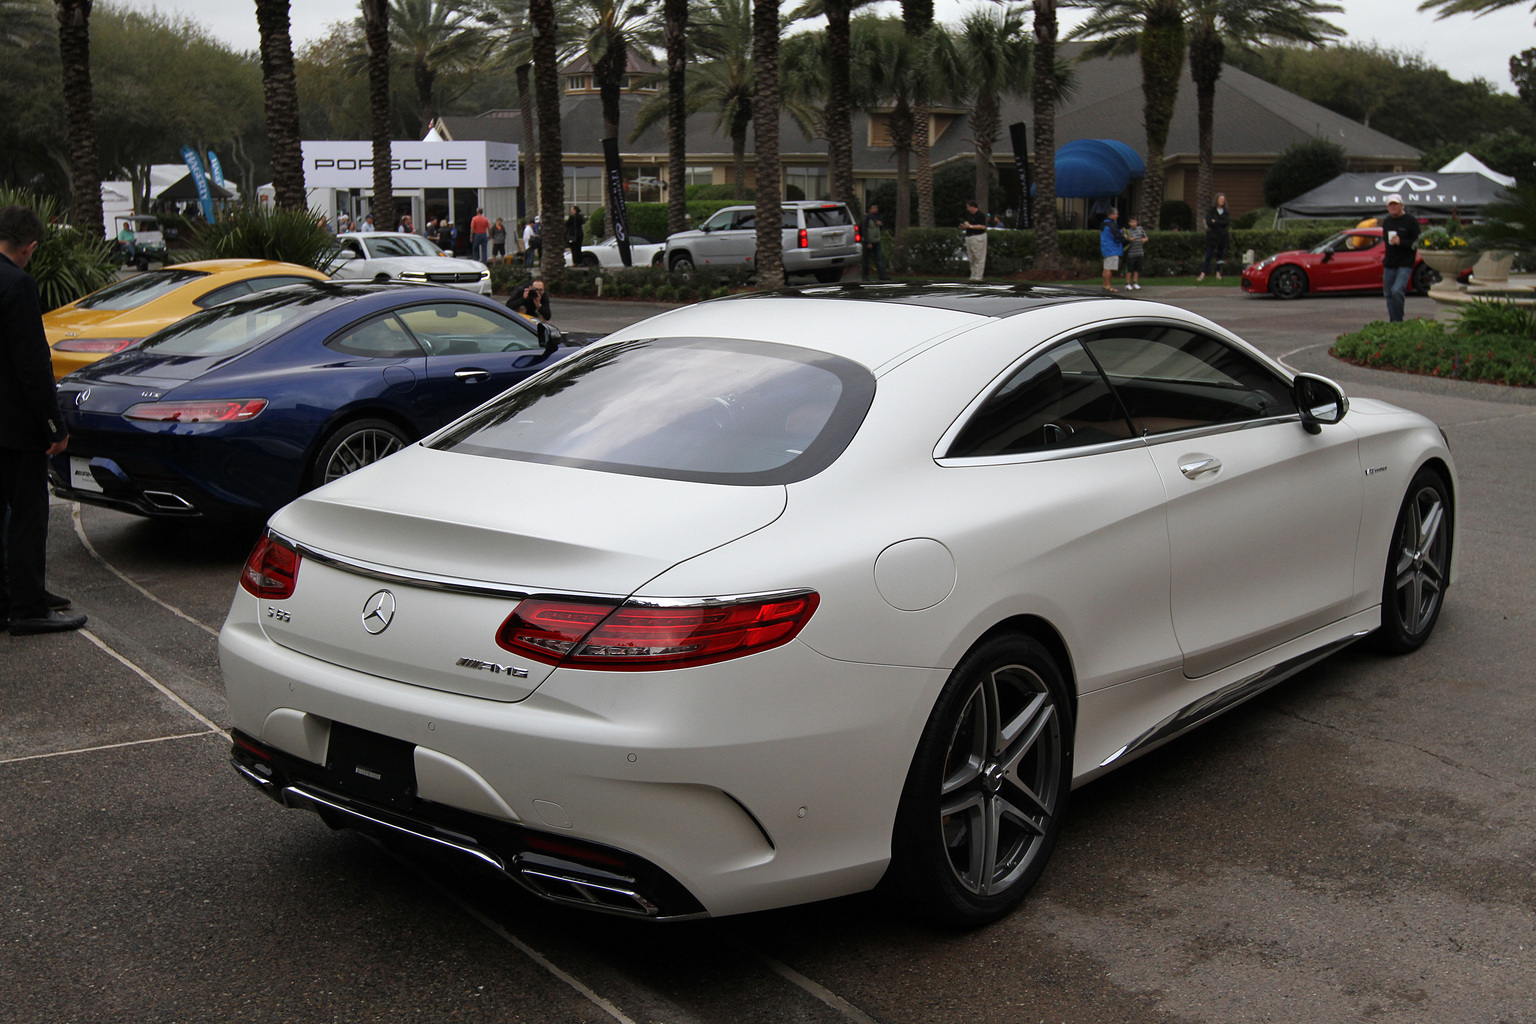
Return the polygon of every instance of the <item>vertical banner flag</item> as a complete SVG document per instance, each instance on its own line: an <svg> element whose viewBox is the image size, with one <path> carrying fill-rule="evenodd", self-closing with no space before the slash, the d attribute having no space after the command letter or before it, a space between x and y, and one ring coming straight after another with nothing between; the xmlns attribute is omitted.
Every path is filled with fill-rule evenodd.
<svg viewBox="0 0 1536 1024"><path fill-rule="evenodd" d="M198 191L200 205L206 221L211 224L215 219L208 179L202 164L196 152L189 145L182 145L180 153L182 157L192 175Z"/></svg>
<svg viewBox="0 0 1536 1024"><path fill-rule="evenodd" d="M1017 122L1010 125L1009 129L1016 162L1016 168L1020 179L1022 199L1016 227L1021 230L1027 230L1033 227L1032 202L1032 185L1027 146L1027 128L1025 123Z"/></svg>
<svg viewBox="0 0 1536 1024"><path fill-rule="evenodd" d="M623 265L628 268L633 265L627 226L627 210L625 201L623 176L617 137L609 137L602 140L610 204L616 240Z"/></svg>
<svg viewBox="0 0 1536 1024"><path fill-rule="evenodd" d="M207 154L209 172L214 183L221 187L225 187L226 181L221 165L214 151L209 150Z"/></svg>

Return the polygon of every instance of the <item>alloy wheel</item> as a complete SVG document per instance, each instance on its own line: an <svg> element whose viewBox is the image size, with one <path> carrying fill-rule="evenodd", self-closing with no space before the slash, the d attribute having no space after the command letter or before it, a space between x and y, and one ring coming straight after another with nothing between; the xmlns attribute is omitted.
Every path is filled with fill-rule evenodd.
<svg viewBox="0 0 1536 1024"><path fill-rule="evenodd" d="M1424 632L1434 623L1444 591L1447 575L1448 529L1445 503L1437 487L1426 486L1419 489L1405 506L1395 546L1396 560L1394 583L1395 610L1403 630L1412 637Z"/></svg>
<svg viewBox="0 0 1536 1024"><path fill-rule="evenodd" d="M328 483L386 457L403 448L403 443L398 436L388 431L376 429L365 429L349 435L340 442L327 460L322 475L322 483Z"/></svg>

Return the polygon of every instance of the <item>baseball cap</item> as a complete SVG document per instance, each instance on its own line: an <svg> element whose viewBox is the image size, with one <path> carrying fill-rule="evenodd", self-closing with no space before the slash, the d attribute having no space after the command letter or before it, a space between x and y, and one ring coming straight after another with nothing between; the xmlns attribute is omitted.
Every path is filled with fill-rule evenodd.
<svg viewBox="0 0 1536 1024"><path fill-rule="evenodd" d="M1395 203L1402 204L1403 200L1401 194L1397 193L1392 193L1386 197L1385 202L1389 204Z"/></svg>

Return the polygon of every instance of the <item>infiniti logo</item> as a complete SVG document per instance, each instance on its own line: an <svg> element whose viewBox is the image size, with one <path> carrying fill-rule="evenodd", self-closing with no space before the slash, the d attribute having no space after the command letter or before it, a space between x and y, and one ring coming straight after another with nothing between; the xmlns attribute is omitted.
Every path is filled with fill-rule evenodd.
<svg viewBox="0 0 1536 1024"><path fill-rule="evenodd" d="M1422 175L1406 174L1383 177L1375 182L1375 188L1385 193L1402 192L1419 192L1432 191L1438 188L1437 182L1433 179Z"/></svg>
<svg viewBox="0 0 1536 1024"><path fill-rule="evenodd" d="M388 628L392 621L396 608L394 595L388 589L375 592L366 601L363 607L361 619L363 626L369 634L378 635Z"/></svg>

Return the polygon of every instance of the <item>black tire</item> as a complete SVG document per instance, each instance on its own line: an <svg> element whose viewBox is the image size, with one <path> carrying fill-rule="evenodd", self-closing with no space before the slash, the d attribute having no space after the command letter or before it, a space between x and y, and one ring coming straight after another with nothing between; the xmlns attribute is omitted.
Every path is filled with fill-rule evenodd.
<svg viewBox="0 0 1536 1024"><path fill-rule="evenodd" d="M311 487L317 487L386 457L409 443L409 438L399 427L389 421L373 418L364 418L343 423L328 434L318 450L310 468L309 481Z"/></svg>
<svg viewBox="0 0 1536 1024"><path fill-rule="evenodd" d="M588 253L583 253L580 264L584 269L594 270L600 268L600 263L598 259L595 255Z"/></svg>
<svg viewBox="0 0 1536 1024"><path fill-rule="evenodd" d="M1382 624L1375 637L1378 647L1388 653L1401 654L1416 650L1425 643L1435 628L1448 589L1454 514L1448 486L1439 472L1427 467L1419 471L1410 483L1395 523L1385 569L1382 596Z"/></svg>
<svg viewBox="0 0 1536 1024"><path fill-rule="evenodd" d="M374 279L374 283L389 283L391 280L390 276L386 273L378 273Z"/></svg>
<svg viewBox="0 0 1536 1024"><path fill-rule="evenodd" d="M1411 291L1416 294L1427 295L1431 287L1441 280L1441 275L1426 263L1421 262L1414 270L1411 277Z"/></svg>
<svg viewBox="0 0 1536 1024"><path fill-rule="evenodd" d="M832 268L828 269L818 270L814 272L815 280L821 283L836 283L842 280L844 272L844 268Z"/></svg>
<svg viewBox="0 0 1536 1024"><path fill-rule="evenodd" d="M1057 839L1071 786L1073 721L1065 683L1054 659L1039 642L1024 636L1000 636L977 646L955 669L939 697L914 756L898 810L892 845L892 862L881 887L902 906L945 926L976 927L997 919L1016 907L1041 874Z"/></svg>
<svg viewBox="0 0 1536 1024"><path fill-rule="evenodd" d="M694 264L690 254L684 250L671 255L668 266L671 271L691 274L694 270Z"/></svg>
<svg viewBox="0 0 1536 1024"><path fill-rule="evenodd" d="M1309 283L1306 273L1300 268L1293 265L1285 265L1274 270L1270 275L1268 287L1270 292L1280 299L1294 299L1302 297L1308 291Z"/></svg>

